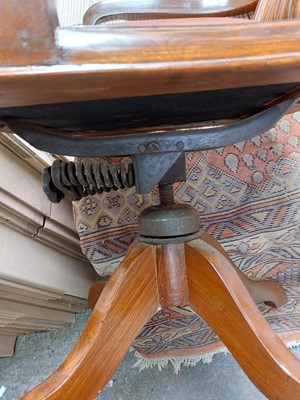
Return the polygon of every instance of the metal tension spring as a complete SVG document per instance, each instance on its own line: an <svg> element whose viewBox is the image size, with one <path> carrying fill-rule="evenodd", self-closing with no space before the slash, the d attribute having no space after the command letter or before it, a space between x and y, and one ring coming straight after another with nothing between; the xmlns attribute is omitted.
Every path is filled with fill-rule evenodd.
<svg viewBox="0 0 300 400"><path fill-rule="evenodd" d="M86 196L109 191L133 187L135 185L134 176L134 169L133 164L130 158L124 158L120 163L116 163L104 160L85 160L73 162L65 162L61 160L55 160L51 166L43 170L43 189L50 201L54 203L59 203L65 197L73 201L77 201Z"/></svg>

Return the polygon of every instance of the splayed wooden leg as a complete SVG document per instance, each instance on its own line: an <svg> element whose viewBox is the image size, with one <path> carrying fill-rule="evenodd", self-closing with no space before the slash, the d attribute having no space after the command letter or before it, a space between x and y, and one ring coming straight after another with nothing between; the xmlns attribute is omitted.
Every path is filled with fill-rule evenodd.
<svg viewBox="0 0 300 400"><path fill-rule="evenodd" d="M190 304L191 309L202 317L213 329L231 352L250 379L269 399L284 400L291 399L300 400L300 362L274 332L260 312L241 280L239 274L222 252L217 251L215 247L199 239L186 244L186 257Z"/></svg>
<svg viewBox="0 0 300 400"><path fill-rule="evenodd" d="M95 286L93 297L97 299L97 293L102 292L84 332L67 359L47 380L22 398L24 400L83 400L92 400L106 384L122 360L130 345L149 318L154 315L160 306L168 306L189 305L198 314L215 330L254 384L270 399L300 399L300 362L286 347L279 337L275 334L257 308L253 300L258 301L261 289L257 282L249 283L231 261L222 248L208 236L204 236L204 240L197 240L184 244L155 246L135 243L130 249L126 257L104 288L100 285ZM258 289L258 294L253 295L253 288ZM277 288L274 298L278 304ZM273 298L269 295L264 300ZM253 299L248 291L252 292Z"/></svg>
<svg viewBox="0 0 300 400"><path fill-rule="evenodd" d="M249 278L239 270L236 266L232 261L223 248L213 237L206 233L201 236L201 239L213 247L224 256L227 260L234 268L256 304L262 303L263 302L275 308L279 308L287 302L287 296L282 286L276 282L265 280L254 280Z"/></svg>
<svg viewBox="0 0 300 400"><path fill-rule="evenodd" d="M23 397L22 400L90 400L95 398L98 393L107 383L121 362L131 344L149 318L156 312L159 306L157 292L155 267L156 263L156 255L154 247L135 243L124 260L120 265L105 287L98 301L83 333L65 362L45 381Z"/></svg>

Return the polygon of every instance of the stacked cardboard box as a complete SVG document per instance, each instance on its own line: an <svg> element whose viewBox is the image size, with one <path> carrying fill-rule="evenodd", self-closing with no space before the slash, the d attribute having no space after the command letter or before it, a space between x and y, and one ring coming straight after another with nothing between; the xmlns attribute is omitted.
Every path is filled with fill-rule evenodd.
<svg viewBox="0 0 300 400"><path fill-rule="evenodd" d="M41 187L41 169L47 165L47 155L42 156L22 143L19 139L10 135L1 133L0 138L0 356L12 355L17 335L33 331L47 331L56 329L74 321L75 313L84 311L86 300L90 286L98 280L98 276L81 251L78 237L73 221L71 203L65 200L59 205L50 204Z"/></svg>

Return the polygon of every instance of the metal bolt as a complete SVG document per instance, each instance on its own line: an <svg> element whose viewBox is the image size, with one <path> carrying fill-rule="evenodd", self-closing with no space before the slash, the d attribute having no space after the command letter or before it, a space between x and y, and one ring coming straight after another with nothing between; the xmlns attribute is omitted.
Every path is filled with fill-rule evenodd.
<svg viewBox="0 0 300 400"><path fill-rule="evenodd" d="M151 152L157 151L161 148L160 147L159 143L155 142L152 142L148 144L147 149L149 151L153 151Z"/></svg>
<svg viewBox="0 0 300 400"><path fill-rule="evenodd" d="M139 148L138 147L140 153L144 153L146 151L146 147L144 145L140 145Z"/></svg>
<svg viewBox="0 0 300 400"><path fill-rule="evenodd" d="M183 141L179 141L179 143L178 141L176 145L179 150L182 150L184 148L184 144Z"/></svg>

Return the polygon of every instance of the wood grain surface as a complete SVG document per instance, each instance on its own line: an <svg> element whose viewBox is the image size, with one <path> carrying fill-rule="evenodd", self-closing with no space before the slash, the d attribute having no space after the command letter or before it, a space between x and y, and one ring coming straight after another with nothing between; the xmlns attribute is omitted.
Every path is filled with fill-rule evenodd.
<svg viewBox="0 0 300 400"><path fill-rule="evenodd" d="M103 281L99 281L90 287L88 298L88 304L87 302L88 308L89 308L93 309L95 306L100 296L104 289L107 282Z"/></svg>
<svg viewBox="0 0 300 400"><path fill-rule="evenodd" d="M22 400L84 400L94 399L98 393L107 383L127 352L129 347L144 325L159 307L157 293L155 266L155 253L152 246L148 246L141 244L136 244L131 247L126 258L113 275L105 287L81 336L71 353L62 365L44 382L22 397Z"/></svg>
<svg viewBox="0 0 300 400"><path fill-rule="evenodd" d="M188 305L185 269L185 258L186 262L189 294L189 306L213 328L255 385L271 400L300 399L300 362L290 351L273 331L259 311L244 284L240 274L219 246L209 237L204 236L205 241L198 239L186 244L155 246L135 243L130 249L126 257L104 288L91 317L81 337L68 357L61 367L43 383L24 396L21 400L72 399L93 399L110 378L121 361L132 342L148 319L162 306Z"/></svg>
<svg viewBox="0 0 300 400"><path fill-rule="evenodd" d="M63 102L93 100L192 92L275 84L300 82L300 20L288 20L276 22L257 22L249 24L237 24L190 26L187 19L186 27L177 27L167 26L151 28L126 28L111 26L57 28L57 19L53 0L39 0L33 3L29 0L20 1L14 0L9 2L2 0L0 20L0 107L54 103L58 101ZM298 13L300 0L291 2L284 1L285 11L280 6L281 16ZM232 1L225 3L231 7L239 5L245 7L248 1ZM260 2L257 16L262 13L266 3ZM194 4L196 8L205 2L199 1Z"/></svg>
<svg viewBox="0 0 300 400"><path fill-rule="evenodd" d="M127 28L84 28L62 29L58 31L58 43L64 55L54 66L20 67L0 67L0 107L48 103L89 100L106 99L172 93L181 93L259 85L300 82L300 22L296 20L286 22L245 24L220 27L211 26L173 29L169 28L141 29L131 30Z"/></svg>
<svg viewBox="0 0 300 400"><path fill-rule="evenodd" d="M188 295L188 291L186 270L184 242L177 244L169 244L161 245L156 247L157 255L157 275L159 299L162 307L171 307L187 305L189 304Z"/></svg>
<svg viewBox="0 0 300 400"><path fill-rule="evenodd" d="M254 17L256 20L265 21L271 21L291 19L300 19L300 2L297 0L260 0L256 9Z"/></svg>
<svg viewBox="0 0 300 400"><path fill-rule="evenodd" d="M276 22L256 22L246 25L242 20L237 24L190 26L187 18L186 26L174 27L166 25L156 28L105 26L89 27L57 28L57 18L54 7L54 2L49 0L39 0L33 4L30 0L23 1L21 6L17 0L7 2L3 0L0 19L1 50L0 59L0 107L54 103L58 101L63 102L108 99L215 90L242 87L300 82L300 20L292 20ZM226 2L226 8L245 7L254 2L240 1ZM296 12L299 8L299 0L291 3L284 1L286 8ZM195 3L195 9L200 6L208 11L210 6L205 6L200 0ZM263 12L263 3L259 7Z"/></svg>
<svg viewBox="0 0 300 400"><path fill-rule="evenodd" d="M12 66L23 65L52 64L56 58L55 54L57 50L55 43L55 30L58 25L58 21L54 1L48 0L24 0L20 1L16 0L0 0L0 65L8 65Z"/></svg>
<svg viewBox="0 0 300 400"><path fill-rule="evenodd" d="M288 300L287 296L282 286L276 282L268 280L254 280L247 277L232 261L223 248L211 235L205 233L201 235L201 239L225 257L228 262L232 265L232 267L236 272L247 290L256 304L262 303L263 302L273 307L278 308L285 304Z"/></svg>
<svg viewBox="0 0 300 400"><path fill-rule="evenodd" d="M200 240L196 240L186 245L186 255L190 301L190 307L206 321L217 334L235 358L251 380L268 399L275 400L300 399L300 362L274 332L260 312L239 278L238 274L224 256L208 244Z"/></svg>

